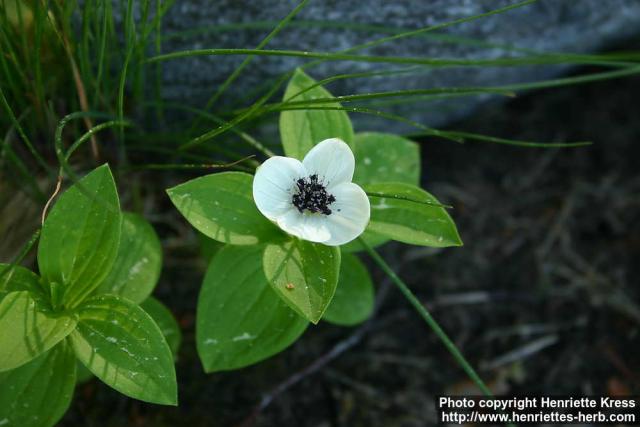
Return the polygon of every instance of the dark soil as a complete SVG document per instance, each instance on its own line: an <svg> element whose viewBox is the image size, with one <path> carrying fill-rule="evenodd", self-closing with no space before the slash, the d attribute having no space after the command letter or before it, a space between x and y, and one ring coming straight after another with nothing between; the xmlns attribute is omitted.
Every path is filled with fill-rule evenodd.
<svg viewBox="0 0 640 427"><path fill-rule="evenodd" d="M640 273L640 77L536 92L504 104L487 106L470 119L449 128L533 141L594 141L588 148L554 150L517 148L481 143L456 144L438 141L423 141L424 187L455 208L452 212L466 245L462 248L437 250L389 244L381 252L426 305L497 394L640 394L640 292L638 280ZM434 396L445 393L477 393L445 348L377 268L371 267L377 285L389 289L368 332L322 324L312 328L290 349L260 364L239 371L204 375L194 347L194 311L205 262L195 259L198 243L185 223L178 221L180 229L160 229L166 251L165 270L156 295L170 306L179 319L185 335L177 367L181 406L174 408L154 406L126 398L95 380L81 386L61 426L240 426L266 393L328 352L355 332L360 340L322 368L281 393L251 421L256 426L422 426L435 424ZM164 214L152 219L162 223L165 215L175 215L167 204Z"/></svg>

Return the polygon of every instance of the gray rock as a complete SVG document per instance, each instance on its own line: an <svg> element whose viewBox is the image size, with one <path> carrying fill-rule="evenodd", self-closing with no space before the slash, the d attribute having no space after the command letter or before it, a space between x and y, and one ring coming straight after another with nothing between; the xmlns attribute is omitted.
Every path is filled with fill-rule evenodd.
<svg viewBox="0 0 640 427"><path fill-rule="evenodd" d="M536 3L501 14L450 27L440 33L493 43L551 52L593 52L620 39L632 36L640 30L640 0L542 0ZM368 25L407 30L420 28L478 14L518 2L511 0L411 0L351 2L332 0L312 0L293 22L268 44L266 48L329 52L341 50L391 34L387 32L361 28ZM187 49L210 48L254 48L274 24L266 24L260 28L229 28L230 24L279 21L297 5L297 0L270 1L260 0L245 1L231 0L209 1L181 0L176 3L163 21L164 33L170 35L163 42L163 53ZM336 95L408 89L460 86L494 85L543 79L561 73L566 67L486 67L437 69L422 67L409 74L342 80L330 84L328 88ZM167 99L202 107L206 100L242 60L241 56L199 56L163 62L164 95ZM447 43L428 36L418 36L388 43L357 53L390 56L415 56L437 58L492 58L517 54L495 47L481 47L457 43ZM467 115L490 97L476 96L418 103L386 105L380 108L430 126L440 126ZM226 93L223 103L249 105L252 91L264 87L264 83L306 61L300 58L280 57L257 57ZM396 65L355 62L325 62L307 71L317 80L338 74L400 68ZM354 113L357 131L379 129L406 131L408 126Z"/></svg>

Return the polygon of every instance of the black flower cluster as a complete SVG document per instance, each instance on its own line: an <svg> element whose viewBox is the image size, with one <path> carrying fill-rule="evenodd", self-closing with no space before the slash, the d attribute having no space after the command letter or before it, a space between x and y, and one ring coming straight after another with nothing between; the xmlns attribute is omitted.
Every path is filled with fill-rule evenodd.
<svg viewBox="0 0 640 427"><path fill-rule="evenodd" d="M327 192L325 187L319 180L317 175L313 174L307 178L301 178L296 181L297 193L293 195L292 202L295 207L302 213L306 210L312 213L321 213L329 216L332 212L328 205L336 201L335 197Z"/></svg>

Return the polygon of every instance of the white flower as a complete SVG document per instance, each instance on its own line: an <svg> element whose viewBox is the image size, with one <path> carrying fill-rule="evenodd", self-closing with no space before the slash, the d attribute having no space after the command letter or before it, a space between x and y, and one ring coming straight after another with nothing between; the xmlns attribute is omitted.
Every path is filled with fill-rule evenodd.
<svg viewBox="0 0 640 427"><path fill-rule="evenodd" d="M355 163L354 155L348 145L340 139L333 138L322 141L310 150L302 161L290 157L274 156L267 160L258 168L253 181L253 197L260 212L286 232L303 239L331 246L338 246L352 241L362 233L369 222L370 214L370 206L367 194L356 184L351 182L354 173Z"/></svg>

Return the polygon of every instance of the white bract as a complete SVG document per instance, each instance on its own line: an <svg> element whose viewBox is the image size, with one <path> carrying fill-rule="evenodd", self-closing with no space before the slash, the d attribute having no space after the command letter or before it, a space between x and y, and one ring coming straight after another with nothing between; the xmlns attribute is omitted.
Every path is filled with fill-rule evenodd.
<svg viewBox="0 0 640 427"><path fill-rule="evenodd" d="M352 241L362 233L368 224L370 216L370 206L367 194L356 184L351 182L354 173L355 163L354 155L348 145L340 139L334 138L322 141L310 150L301 162L294 158L275 156L267 160L258 168L253 181L253 197L260 212L275 223L287 233L306 240L332 246L338 246Z"/></svg>

